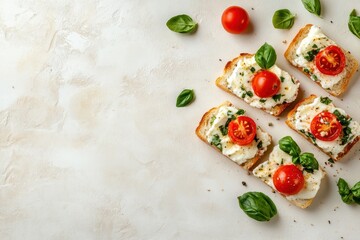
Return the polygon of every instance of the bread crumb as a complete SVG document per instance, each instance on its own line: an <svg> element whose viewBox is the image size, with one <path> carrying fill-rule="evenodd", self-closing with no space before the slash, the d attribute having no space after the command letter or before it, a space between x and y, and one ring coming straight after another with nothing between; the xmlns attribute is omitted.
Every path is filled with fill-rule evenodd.
<svg viewBox="0 0 360 240"><path fill-rule="evenodd" d="M248 184L244 181L242 181L242 185L246 187L247 185Z"/></svg>
<svg viewBox="0 0 360 240"><path fill-rule="evenodd" d="M286 44L287 42L287 40L283 40L282 43Z"/></svg>
<svg viewBox="0 0 360 240"><path fill-rule="evenodd" d="M274 124L270 122L269 121L268 126L272 127L273 125Z"/></svg>

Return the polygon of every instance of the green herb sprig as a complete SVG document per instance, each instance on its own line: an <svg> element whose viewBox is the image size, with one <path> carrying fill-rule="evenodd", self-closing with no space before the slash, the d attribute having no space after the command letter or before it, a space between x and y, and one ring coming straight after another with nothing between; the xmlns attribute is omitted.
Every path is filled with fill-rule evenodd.
<svg viewBox="0 0 360 240"><path fill-rule="evenodd" d="M304 6L307 11L318 16L322 15L321 14L321 5L320 0L302 0L302 2Z"/></svg>
<svg viewBox="0 0 360 240"><path fill-rule="evenodd" d="M255 60L259 66L263 69L268 69L272 67L275 64L277 57L276 53L273 47L267 43L266 43L262 45L256 53L255 56Z"/></svg>
<svg viewBox="0 0 360 240"><path fill-rule="evenodd" d="M185 14L181 14L183 15L178 15L173 17L168 20L166 24L168 28L172 31L179 33L190 33L196 31L198 24L189 16Z"/></svg>
<svg viewBox="0 0 360 240"><path fill-rule="evenodd" d="M195 95L194 90L190 89L185 89L178 95L176 103L176 107L184 107L188 105L193 102L194 98L195 100Z"/></svg>
<svg viewBox="0 0 360 240"><path fill-rule="evenodd" d="M275 11L273 16L272 21L274 28L281 29L289 29L293 26L295 19L295 15L290 12L290 10L286 9L281 9L276 11Z"/></svg>
<svg viewBox="0 0 360 240"><path fill-rule="evenodd" d="M319 170L319 166L318 162L314 156L314 154L305 152L306 153L301 153L301 149L300 148L297 144L290 136L286 136L279 140L279 145L280 149L291 156L292 156L292 162L295 164L300 164L304 169L306 171L313 174L314 170Z"/></svg>
<svg viewBox="0 0 360 240"><path fill-rule="evenodd" d="M337 184L339 193L343 202L347 204L351 204L356 203L360 205L360 181L355 184L352 188L350 188L347 182L342 178L340 178Z"/></svg>
<svg viewBox="0 0 360 240"><path fill-rule="evenodd" d="M258 221L268 221L277 214L277 209L275 205L271 199L266 195L264 193L258 192L248 192L238 197L239 205L242 210L250 217Z"/></svg>
<svg viewBox="0 0 360 240"><path fill-rule="evenodd" d="M353 10L350 14L348 23L348 27L351 32L357 37L360 39L360 16L358 16L356 15L356 11L354 8Z"/></svg>

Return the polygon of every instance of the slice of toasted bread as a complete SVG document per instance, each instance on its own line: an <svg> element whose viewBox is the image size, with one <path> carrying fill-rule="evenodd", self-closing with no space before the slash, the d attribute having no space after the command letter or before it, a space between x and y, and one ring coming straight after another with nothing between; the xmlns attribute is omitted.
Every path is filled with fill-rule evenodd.
<svg viewBox="0 0 360 240"><path fill-rule="evenodd" d="M311 205L315 196L320 188L321 181L326 174L324 170L320 167L312 172L303 171L304 181L304 188L300 192L293 195L289 195L287 196L280 193L280 194L293 204L301 208L306 208ZM279 145L277 145L270 154L269 158L270 159L260 164L253 170L253 174L265 183L276 191L273 181L273 177L276 172L280 166L285 165L292 164L292 156L282 151L279 147Z"/></svg>
<svg viewBox="0 0 360 240"><path fill-rule="evenodd" d="M206 112L203 116L198 126L195 131L198 137L206 143L210 145L215 149L220 152L221 152L218 148L213 145L211 145L207 139L207 133L211 126L211 118L218 113L219 109L223 106L234 106L229 102L227 101L217 107L215 107ZM262 147L262 149L258 149L258 150L255 156L249 159L245 162L239 165L243 167L243 168L247 170L251 168L267 150L267 146L271 143L271 137L270 135L266 133L266 134L268 138L269 142L266 146L265 142ZM258 129L259 130L265 133L259 126ZM227 156L230 160L231 160L231 158Z"/></svg>
<svg viewBox="0 0 360 240"><path fill-rule="evenodd" d="M236 96L248 103L246 100L237 95L236 95L234 91L228 87L228 84L227 79L231 76L239 61L245 58L249 58L254 56L254 54L245 53L241 53L240 55L227 63L224 69L223 75L217 78L216 81L216 85L223 90ZM279 116L291 102L295 101L298 94L299 86L299 81L294 78L291 75L291 81L293 81L297 88L297 90L293 100L286 102L280 102L274 106L270 108L267 109L263 107L257 107L259 108L266 112L271 114L275 116ZM252 92L252 89L248 89L251 90Z"/></svg>
<svg viewBox="0 0 360 240"><path fill-rule="evenodd" d="M308 69L308 68L295 63L294 60L297 56L296 52L299 47L301 43L308 35L310 31L313 26L312 24L308 24L299 31L292 41L284 54L285 58L294 66L306 75L316 83L323 88L329 93L334 96L338 96L345 92L347 88L352 77L355 73L358 68L358 61L354 58L350 52L345 50L339 46L342 50L345 56L346 60L345 70L346 72L337 83L332 86L328 88L325 88L321 85L321 81L326 77L316 76L316 82L311 76L314 69ZM312 68L316 68L315 64ZM315 61L315 57L312 61ZM330 45L330 43L326 43Z"/></svg>
<svg viewBox="0 0 360 240"><path fill-rule="evenodd" d="M351 141L348 142L342 147L340 152L336 153L337 152L328 151L317 144L314 143L314 141L309 133L311 129L308 129L304 132L298 131L300 130L296 128L296 114L299 108L299 107L310 104L314 103L315 99L319 98L315 95L310 95L310 96L304 99L297 103L297 105L288 113L286 123L288 126L297 132L310 142L316 146L322 151L328 155L333 159L335 160L339 160L345 156L355 144L359 141L360 137L359 133L355 132L353 137ZM339 142L342 137L344 133L344 130L339 137L338 139L334 140L338 144L337 147L341 147ZM353 121L358 125L358 123L354 121L356 120L350 120ZM320 141L316 139L317 143ZM320 113L321 111L317 112ZM349 117L348 114L347 117Z"/></svg>

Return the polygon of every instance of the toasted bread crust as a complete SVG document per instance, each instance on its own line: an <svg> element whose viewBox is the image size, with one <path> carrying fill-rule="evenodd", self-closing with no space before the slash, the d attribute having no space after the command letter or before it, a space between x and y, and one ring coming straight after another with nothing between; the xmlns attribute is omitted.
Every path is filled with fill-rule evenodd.
<svg viewBox="0 0 360 240"><path fill-rule="evenodd" d="M231 73L231 71L234 67L237 62L242 58L246 57L250 57L254 56L254 54L246 53L241 53L239 56L228 62L225 66L223 73L223 75L217 78L215 82L216 85L223 90L239 98L236 94L233 93L227 86L227 80L226 80ZM279 116L291 103L282 103L284 104L279 104L275 106L269 110L262 108L260 109L275 116Z"/></svg>
<svg viewBox="0 0 360 240"><path fill-rule="evenodd" d="M226 101L217 107L212 108L204 114L201 120L200 121L198 126L195 131L196 135L203 141L208 144L219 152L221 153L221 151L217 148L209 143L206 138L206 132L208 129L210 120L213 113L217 112L218 109L223 106L233 106L230 102ZM240 165L242 167L247 170L251 169L254 165L260 158L261 156L259 151L254 158L250 159L244 163ZM270 137L270 141L271 139L271 135L269 135Z"/></svg>
<svg viewBox="0 0 360 240"><path fill-rule="evenodd" d="M311 143L313 144L312 140L304 134L297 130L294 124L295 122L295 115L298 108L303 105L307 104L312 103L317 96L312 94L308 97L304 99L297 103L293 109L288 113L286 123L287 125L306 139ZM341 160L350 150L360 139L360 137L358 136L355 138L345 146L344 150L335 157L328 152L325 151L321 148L317 146L319 149L333 159L337 161Z"/></svg>
<svg viewBox="0 0 360 240"><path fill-rule="evenodd" d="M359 65L357 60L351 55L351 53L345 50L339 46L345 54L346 60L346 65L345 70L346 68L347 73L341 80L330 89L323 89L332 95L337 97L344 93L346 90L352 77L357 70ZM305 27L301 28L290 44L284 54L285 57L288 61L291 64L304 74L308 76L312 81L310 73L305 73L301 67L296 66L291 62L296 54L296 50L303 39L306 38L310 30L313 25L308 23ZM320 82L313 81L321 87Z"/></svg>

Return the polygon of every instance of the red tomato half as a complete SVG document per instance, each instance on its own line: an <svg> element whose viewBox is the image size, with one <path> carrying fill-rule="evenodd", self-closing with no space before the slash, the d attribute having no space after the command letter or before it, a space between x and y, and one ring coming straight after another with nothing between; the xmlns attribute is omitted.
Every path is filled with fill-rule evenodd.
<svg viewBox="0 0 360 240"><path fill-rule="evenodd" d="M238 116L235 120L231 121L228 126L228 134L232 141L237 144L241 146L247 145L251 143L255 137L256 133L256 125L254 121L250 118L246 116Z"/></svg>
<svg viewBox="0 0 360 240"><path fill-rule="evenodd" d="M311 133L318 139L324 141L332 141L339 137L342 131L342 126L337 119L335 115L329 112L325 111L316 115L311 122L310 127Z"/></svg>
<svg viewBox="0 0 360 240"><path fill-rule="evenodd" d="M236 6L233 6L229 7L223 12L222 17L222 24L225 30L230 33L237 34L241 33L242 32L246 29L249 24L249 16L247 12L243 8Z"/></svg>
<svg viewBox="0 0 360 240"><path fill-rule="evenodd" d="M342 50L338 47L334 45L330 45L318 53L315 60L316 66L319 70L322 73L328 75L336 75L340 73L344 70L346 63L346 59L344 54Z"/></svg>
<svg viewBox="0 0 360 240"><path fill-rule="evenodd" d="M276 171L273 176L273 182L276 189L281 193L287 195L292 195L296 194L302 190L303 189L305 180L302 172L299 168L292 164L288 165L283 165L279 167Z"/></svg>
<svg viewBox="0 0 360 240"><path fill-rule="evenodd" d="M279 90L280 88L280 81L276 74L267 70L263 70L255 74L255 75L252 80L252 87L256 95L262 98L266 98L274 96Z"/></svg>

